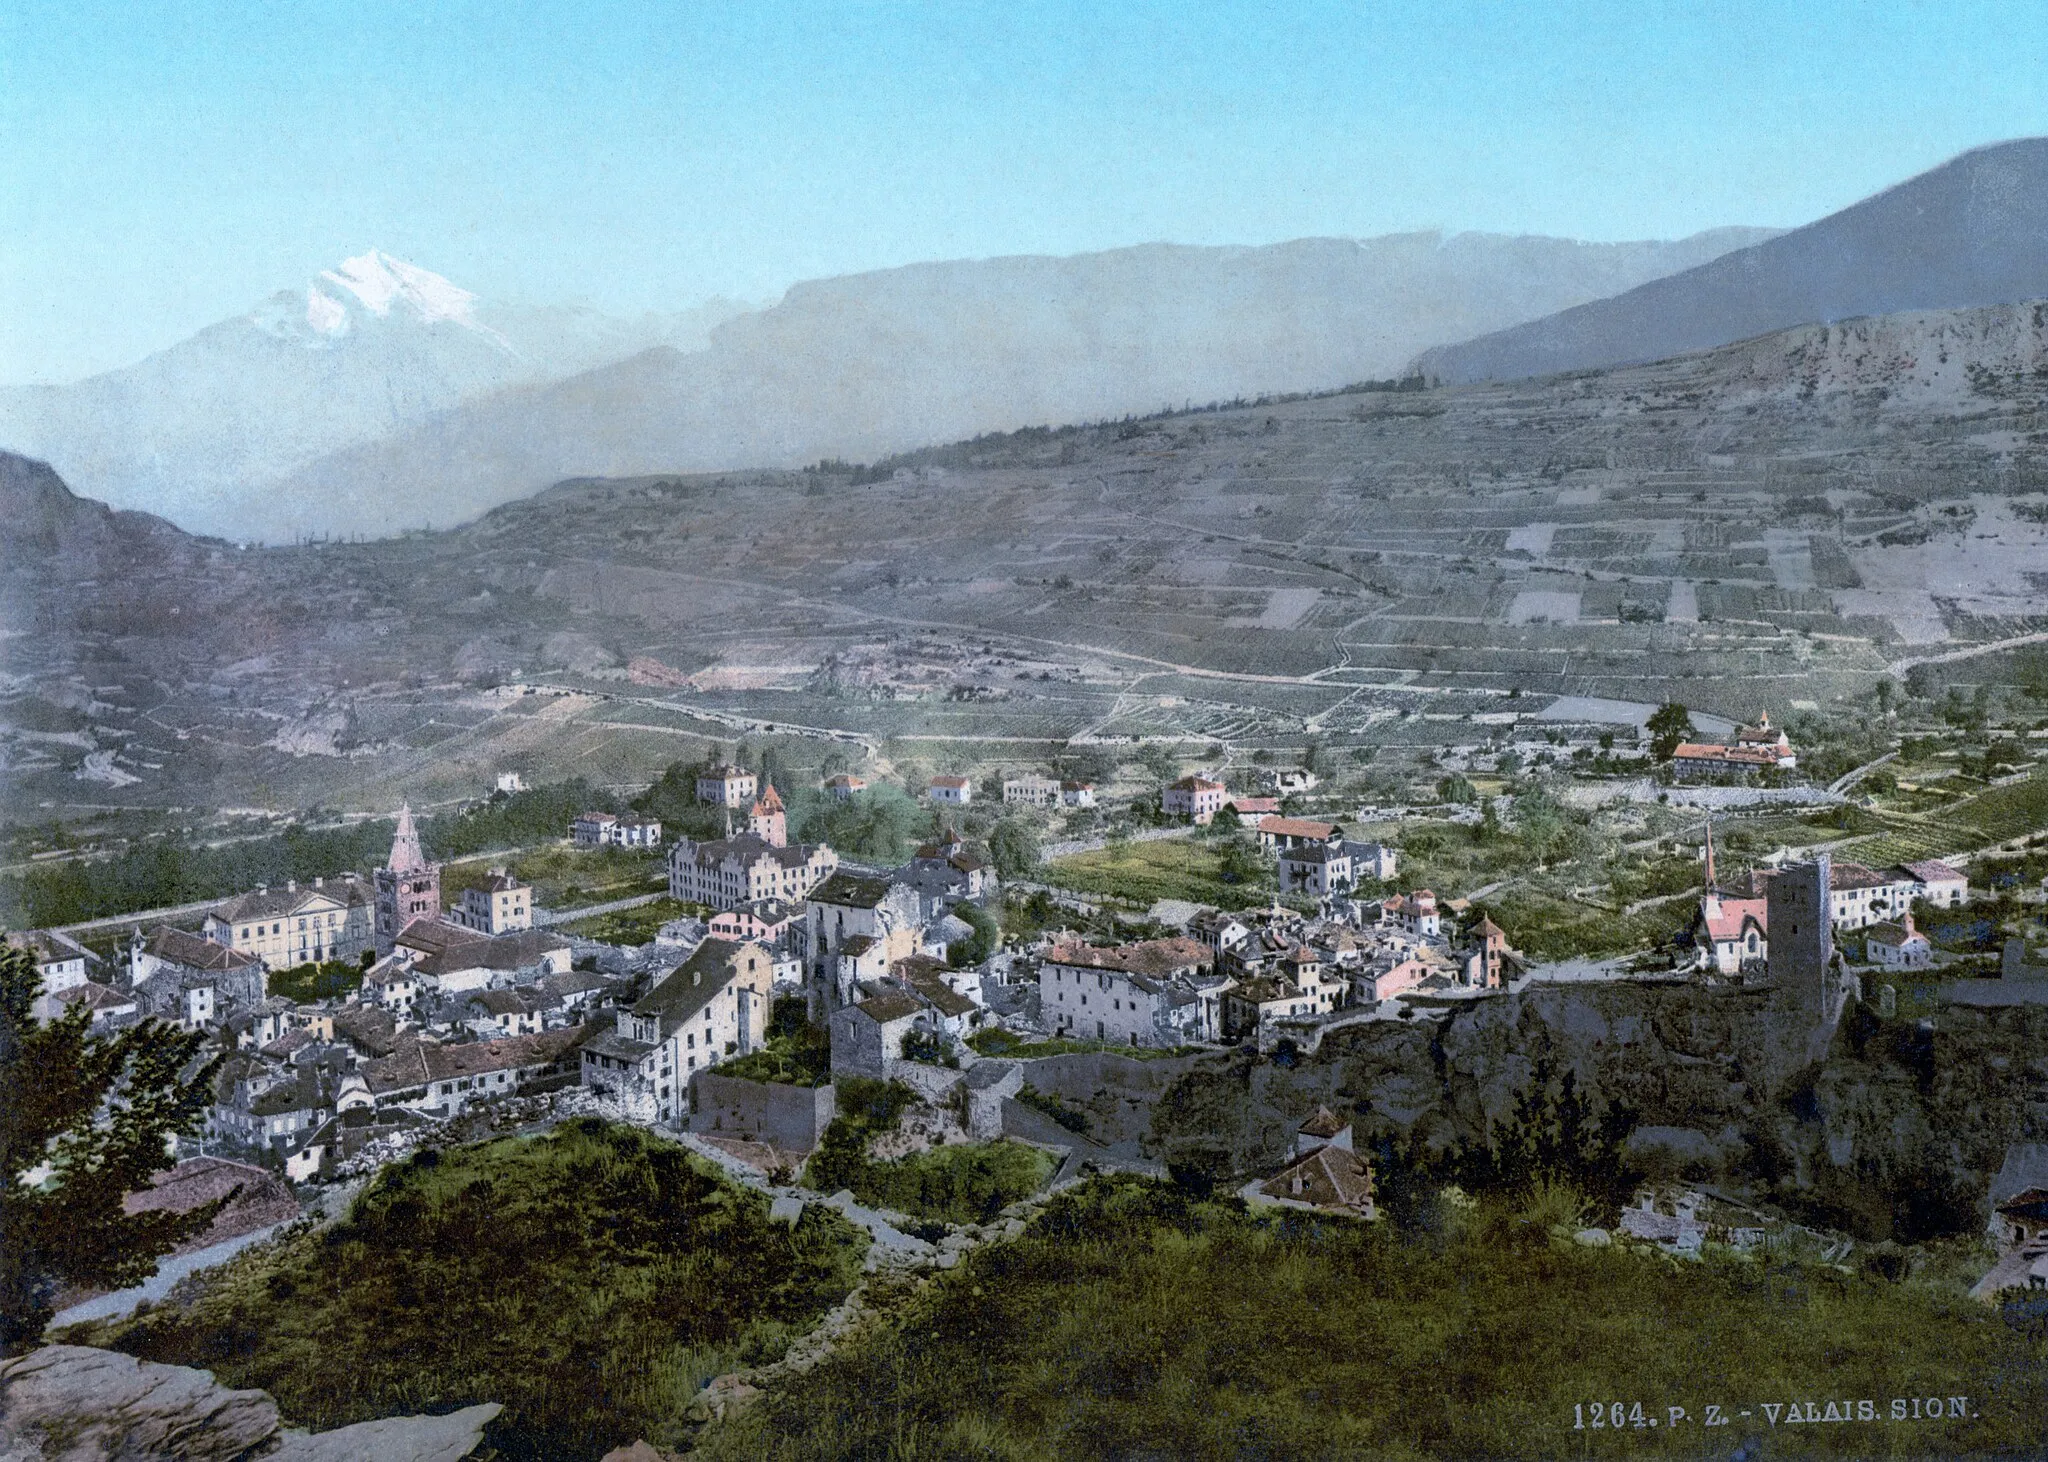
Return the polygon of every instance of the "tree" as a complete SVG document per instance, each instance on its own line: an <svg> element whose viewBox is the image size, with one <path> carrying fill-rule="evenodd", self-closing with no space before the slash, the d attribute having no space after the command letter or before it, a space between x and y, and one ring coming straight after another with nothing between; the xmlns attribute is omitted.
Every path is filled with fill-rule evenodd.
<svg viewBox="0 0 2048 1462"><path fill-rule="evenodd" d="M25 950L0 949L0 1354L35 1342L50 1318L52 1297L62 1283L120 1290L153 1274L157 1258L212 1221L218 1202L186 1213L125 1213L122 1199L169 1165L170 1138L197 1130L212 1099L212 1082L220 1058L195 1067L203 1036L153 1019L113 1035L93 1036L89 1011L79 1004L44 1025L31 1012L42 981L37 964Z"/></svg>
<svg viewBox="0 0 2048 1462"><path fill-rule="evenodd" d="M1258 848L1251 838L1239 833L1223 841L1218 848L1218 872L1223 882L1235 884L1255 884L1264 878L1272 863Z"/></svg>
<svg viewBox="0 0 2048 1462"><path fill-rule="evenodd" d="M968 968L981 964L990 958L1000 942L1000 928L993 916L977 905L964 900L954 906L952 912L970 926L974 933L970 938L959 940L947 947L948 960L955 968Z"/></svg>
<svg viewBox="0 0 2048 1462"><path fill-rule="evenodd" d="M1450 773L1439 780L1436 786L1437 795L1443 802L1460 805L1470 804L1479 798L1476 789L1467 778L1457 773Z"/></svg>
<svg viewBox="0 0 2048 1462"><path fill-rule="evenodd" d="M1179 778L1179 755L1168 746L1157 742L1143 746L1138 758L1139 762L1151 775L1160 788Z"/></svg>
<svg viewBox="0 0 2048 1462"><path fill-rule="evenodd" d="M1038 840L1034 830L1020 819L1005 816L996 825L989 838L990 854L999 876L1007 880L1022 877L1036 867L1040 858Z"/></svg>
<svg viewBox="0 0 2048 1462"><path fill-rule="evenodd" d="M1580 1090L1576 1073L1545 1052L1535 1058L1528 1083L1505 1118L1489 1120L1484 1147L1472 1154L1471 1176L1479 1183L1521 1192L1544 1180L1569 1182L1612 1208L1623 1201L1633 1179L1624 1160L1625 1141L1635 1125L1635 1113L1612 1095L1597 1104Z"/></svg>
<svg viewBox="0 0 2048 1462"><path fill-rule="evenodd" d="M1678 745L1694 736L1695 730L1686 706L1675 702L1666 702L1651 714L1645 726L1651 737L1651 750L1658 761L1671 761Z"/></svg>

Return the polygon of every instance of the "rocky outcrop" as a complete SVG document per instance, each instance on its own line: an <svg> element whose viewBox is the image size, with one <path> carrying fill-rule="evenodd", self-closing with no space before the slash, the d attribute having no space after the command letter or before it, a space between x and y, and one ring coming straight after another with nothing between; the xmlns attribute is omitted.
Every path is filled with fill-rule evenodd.
<svg viewBox="0 0 2048 1462"><path fill-rule="evenodd" d="M1185 1071L1152 1110L1151 1142L1168 1162L1191 1160L1241 1173L1268 1171L1281 1161L1294 1123L1320 1103L1347 1114L1367 1151L1388 1140L1429 1150L1484 1145L1489 1127L1513 1114L1541 1065L1557 1078L1570 1071L1580 1098L1598 1111L1618 1101L1635 1127L1625 1153L1641 1170L1719 1181L1868 1239L1914 1239L1977 1228L1985 1182L2008 1142L2048 1136L2048 1009L1944 1007L1930 1021L1882 1019L1867 1007L1851 1007L1822 1060L1809 1060L1805 1025L1760 990L1624 983L1546 987L1460 1006L1434 1021L1377 1022L1332 1034L1317 1054L1292 1064L1246 1058Z"/></svg>
<svg viewBox="0 0 2048 1462"><path fill-rule="evenodd" d="M262 1390L229 1390L204 1371L143 1361L124 1354L78 1346L52 1345L0 1363L0 1462L257 1462L459 1462L478 1449L484 1428L502 1409L494 1402L439 1416L387 1418L315 1434L282 1427L275 1401Z"/></svg>

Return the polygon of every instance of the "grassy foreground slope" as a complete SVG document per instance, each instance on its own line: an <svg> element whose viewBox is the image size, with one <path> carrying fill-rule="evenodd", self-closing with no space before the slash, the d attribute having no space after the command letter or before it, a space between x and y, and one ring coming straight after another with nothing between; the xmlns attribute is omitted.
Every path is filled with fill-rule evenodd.
<svg viewBox="0 0 2048 1462"><path fill-rule="evenodd" d="M1621 1248L1581 1248L1496 1203L1427 1209L1415 1226L1245 1215L1235 1204L1195 1202L1171 1186L1127 1179L1099 1181L1055 1201L1024 1239L983 1249L818 1369L773 1389L754 1410L706 1430L697 1447L712 1458L1459 1458L1956 1455L2039 1446L2048 1351L2042 1335L1959 1297L1828 1268L1725 1257L1692 1263ZM1962 1420L1793 1424L1768 1422L1761 1404L1871 1400L1886 1418L1892 1397L1967 1395L1972 1415ZM1644 1425L1575 1430L1575 1404L1641 1403ZM1704 1428L1709 1404L1724 1406L1730 1425ZM1691 1420L1672 1426L1670 1406L1684 1406Z"/></svg>
<svg viewBox="0 0 2048 1462"><path fill-rule="evenodd" d="M723 1183L675 1147L628 1128L584 1120L535 1136L422 1155L383 1171L340 1223L252 1251L215 1275L197 1298L71 1337L157 1360L209 1368L227 1385L270 1390L289 1421L319 1430L380 1416L498 1400L507 1408L486 1437L505 1458L592 1458L637 1436L673 1436L697 1390L716 1373L772 1358L856 1284L867 1238L833 1212L812 1206L795 1228L769 1223L767 1197Z"/></svg>

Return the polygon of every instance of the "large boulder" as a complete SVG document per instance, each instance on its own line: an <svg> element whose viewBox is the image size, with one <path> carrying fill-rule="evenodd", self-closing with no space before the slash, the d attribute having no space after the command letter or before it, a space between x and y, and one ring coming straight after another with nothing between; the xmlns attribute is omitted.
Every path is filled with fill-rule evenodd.
<svg viewBox="0 0 2048 1462"><path fill-rule="evenodd" d="M143 1361L122 1353L69 1345L52 1345L0 1362L0 1462L256 1462L359 1462L457 1462L473 1453L501 1408L493 1402L442 1416L389 1418L315 1434L281 1427L276 1403L265 1391L227 1389L205 1371Z"/></svg>

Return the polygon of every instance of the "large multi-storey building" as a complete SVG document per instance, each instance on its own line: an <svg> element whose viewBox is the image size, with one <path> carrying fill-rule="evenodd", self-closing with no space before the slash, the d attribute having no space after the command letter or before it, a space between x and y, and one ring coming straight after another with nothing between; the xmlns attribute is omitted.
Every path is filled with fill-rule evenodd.
<svg viewBox="0 0 2048 1462"><path fill-rule="evenodd" d="M460 904L450 915L455 922L486 935L500 935L532 929L534 908L532 889L503 869L493 869L483 886L464 889Z"/></svg>
<svg viewBox="0 0 2048 1462"><path fill-rule="evenodd" d="M201 931L208 940L257 957L269 971L310 963L356 960L375 943L371 889L350 873L331 881L317 878L308 886L289 881L282 889L262 888L221 905L205 917Z"/></svg>
<svg viewBox="0 0 2048 1462"><path fill-rule="evenodd" d="M759 779L754 772L735 765L722 765L707 769L699 774L696 781L696 794L699 802L731 808L745 807L752 803L759 791Z"/></svg>
<svg viewBox="0 0 2048 1462"><path fill-rule="evenodd" d="M926 922L925 900L914 887L891 879L840 871L816 887L809 901L804 923L804 949L823 1011L855 1002L857 982L921 950Z"/></svg>
<svg viewBox="0 0 2048 1462"><path fill-rule="evenodd" d="M1185 936L1109 948L1070 943L1055 946L1042 960L1039 973L1040 1005L1045 1023L1059 1034L1139 1046L1172 1046L1188 1039L1212 1038L1222 1025L1220 1002L1229 984L1200 978L1215 958L1208 946Z"/></svg>
<svg viewBox="0 0 2048 1462"><path fill-rule="evenodd" d="M1222 808L1228 795L1224 784L1192 774L1166 787L1161 793L1161 810L1168 817L1185 817L1198 824L1208 825Z"/></svg>
<svg viewBox="0 0 2048 1462"><path fill-rule="evenodd" d="M582 1085L602 1090L631 1111L671 1123L685 1112L691 1076L724 1060L759 1048L765 1039L772 984L772 958L758 944L711 938L701 943L686 962L657 983L647 995L617 1016L617 1028L584 1041Z"/></svg>
<svg viewBox="0 0 2048 1462"><path fill-rule="evenodd" d="M778 846L751 832L727 838L702 841L679 837L668 858L670 896L722 910L767 899L780 899L793 904L804 901L818 884L829 878L838 866L838 855L827 845Z"/></svg>

